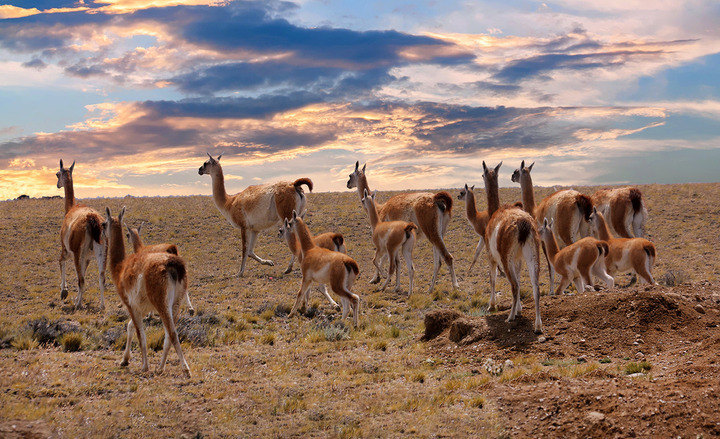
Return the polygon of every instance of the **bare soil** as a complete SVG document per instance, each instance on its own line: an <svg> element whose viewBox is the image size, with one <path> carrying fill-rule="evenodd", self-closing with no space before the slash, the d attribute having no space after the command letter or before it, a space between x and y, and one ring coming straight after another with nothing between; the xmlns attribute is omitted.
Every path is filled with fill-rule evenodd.
<svg viewBox="0 0 720 439"><path fill-rule="evenodd" d="M140 372L137 345L129 367L119 367L127 319L108 276L105 311L100 311L95 263L88 270L87 309L71 310L76 291L75 271L69 266L70 296L60 301L58 259L62 200L20 200L0 203L0 291L4 311L0 316L0 437L596 437L707 437L720 435L719 367L720 325L720 184L641 185L650 214L647 229L659 252L654 273L660 286L639 285L549 297L544 271L541 304L544 334L531 332L534 314L527 277L522 278L524 304L521 319L506 324L509 302L507 281L498 281L500 310L487 313L488 271L484 253L472 274L467 270L478 239L464 217L464 203L456 201L446 241L455 258L461 289L454 292L444 268L435 291L428 293L432 265L430 245L422 239L415 248L416 291L408 298L406 272L401 272L402 292L379 292L371 284L373 250L367 221L355 192L309 194L308 224L315 233L334 230L345 234L349 254L358 261L362 273L353 290L363 298L360 329L341 322L318 292L311 295L312 305L303 317L286 317L300 283L299 269L282 276L290 254L273 229L261 235L256 252L275 261L274 268L249 262L247 277L239 278L240 236L218 213L209 197L93 199L86 202L96 209L128 207L126 219L133 226L145 221L146 243L175 242L187 262L196 317L183 314L180 331L193 378L183 379L175 354L171 352L164 376ZM148 318L146 327L151 345L163 344L158 318ZM66 334L79 334L83 342L79 352L66 352L62 344ZM518 189L501 189L502 202L519 200ZM150 370L159 362L159 352L150 351ZM485 207L482 191L476 191L480 210ZM616 283L625 285L630 277L620 276ZM539 188L537 199L552 191ZM576 188L588 194L597 188Z"/></svg>

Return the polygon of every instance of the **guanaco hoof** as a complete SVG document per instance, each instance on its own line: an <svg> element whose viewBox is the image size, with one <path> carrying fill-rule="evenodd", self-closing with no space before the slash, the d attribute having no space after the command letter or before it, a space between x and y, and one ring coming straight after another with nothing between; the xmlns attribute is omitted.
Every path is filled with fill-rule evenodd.
<svg viewBox="0 0 720 439"><path fill-rule="evenodd" d="M66 299L68 295L68 291L67 289L63 289L61 292L61 300L62 300Z"/></svg>

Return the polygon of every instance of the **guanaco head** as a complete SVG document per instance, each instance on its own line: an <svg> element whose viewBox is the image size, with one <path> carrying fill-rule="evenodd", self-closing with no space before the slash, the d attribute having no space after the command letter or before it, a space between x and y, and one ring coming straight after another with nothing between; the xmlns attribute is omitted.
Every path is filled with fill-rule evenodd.
<svg viewBox="0 0 720 439"><path fill-rule="evenodd" d="M539 234L541 239L544 240L549 239L553 237L553 233L552 229L553 223L553 219L552 219L548 222L548 218L544 218L542 226L538 229Z"/></svg>
<svg viewBox="0 0 720 439"><path fill-rule="evenodd" d="M219 162L223 154L220 154L216 159L212 157L208 152L207 154L209 158L198 170L199 175L210 174L221 168Z"/></svg>
<svg viewBox="0 0 720 439"><path fill-rule="evenodd" d="M521 163L520 168L515 169L511 177L512 182L520 183L522 178L529 176L533 166L534 166L534 162L527 167L525 167L524 159Z"/></svg>
<svg viewBox="0 0 720 439"><path fill-rule="evenodd" d="M278 232L278 238L287 240L291 236L293 232L291 229L290 220L285 218ZM299 216L299 217L304 219L307 212L306 208Z"/></svg>
<svg viewBox="0 0 720 439"><path fill-rule="evenodd" d="M364 194L362 200L361 198L361 202L364 208L369 211L371 204L369 203L374 203L377 192L375 189L372 194L368 193L367 189L364 189Z"/></svg>
<svg viewBox="0 0 720 439"><path fill-rule="evenodd" d="M349 179L347 183L347 188L349 189L356 188L358 185L359 179L361 175L364 175L366 169L366 165L365 163L361 170L359 168L359 161L356 161L355 168L353 173L349 174Z"/></svg>
<svg viewBox="0 0 720 439"><path fill-rule="evenodd" d="M62 159L60 159L60 170L56 174L58 180L57 184L57 188L61 188L66 186L72 182L72 174L75 164L75 160L69 168L64 168Z"/></svg>
<svg viewBox="0 0 720 439"><path fill-rule="evenodd" d="M589 217L588 221L590 228L590 232L594 238L599 238L599 232L601 225L601 221L604 221L604 218L602 218L602 213L597 211L596 207L593 207L593 210Z"/></svg>
<svg viewBox="0 0 720 439"><path fill-rule="evenodd" d="M468 194L473 191L475 186L474 185L470 187L469 188L467 184L465 184L464 188L461 189L459 194L458 195L458 199L461 200L467 200Z"/></svg>
<svg viewBox="0 0 720 439"><path fill-rule="evenodd" d="M132 228L126 224L126 229L127 231L126 236L128 240L134 248L141 244L140 233L142 228L144 224L144 220L137 228Z"/></svg>
<svg viewBox="0 0 720 439"><path fill-rule="evenodd" d="M117 220L113 219L111 215L110 209L106 206L106 218L103 224L104 230L106 234L111 241L115 238L119 237L122 241L122 228L123 220L126 208L127 207L123 206Z"/></svg>
<svg viewBox="0 0 720 439"><path fill-rule="evenodd" d="M483 177L486 187L493 185L496 187L498 183L499 170L503 162L501 162L493 169L487 167L483 160Z"/></svg>

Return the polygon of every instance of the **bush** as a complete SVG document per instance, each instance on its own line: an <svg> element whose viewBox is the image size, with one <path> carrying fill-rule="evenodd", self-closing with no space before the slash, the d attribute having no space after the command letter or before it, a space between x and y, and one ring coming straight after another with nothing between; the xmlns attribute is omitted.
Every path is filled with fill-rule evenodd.
<svg viewBox="0 0 720 439"><path fill-rule="evenodd" d="M62 347L64 352L76 352L82 350L84 341L84 337L81 333L75 332L67 333L61 336L60 343Z"/></svg>
<svg viewBox="0 0 720 439"><path fill-rule="evenodd" d="M273 333L265 333L261 338L261 342L264 344L270 345L274 345L275 341L275 334Z"/></svg>

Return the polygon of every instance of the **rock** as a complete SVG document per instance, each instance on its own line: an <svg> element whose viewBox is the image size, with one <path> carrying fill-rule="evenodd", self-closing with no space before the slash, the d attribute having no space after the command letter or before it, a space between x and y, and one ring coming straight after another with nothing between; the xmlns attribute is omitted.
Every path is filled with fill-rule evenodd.
<svg viewBox="0 0 720 439"><path fill-rule="evenodd" d="M459 311L450 309L442 309L429 312L425 315L424 323L425 325L425 332L422 338L425 341L433 339L443 332L451 323L462 316L462 315Z"/></svg>
<svg viewBox="0 0 720 439"><path fill-rule="evenodd" d="M497 376L503 373L503 365L500 363L495 362L492 358L488 358L483 365L483 367L487 370L489 374Z"/></svg>
<svg viewBox="0 0 720 439"><path fill-rule="evenodd" d="M586 355L582 355L578 357L577 360L579 363L583 363L587 362L587 357Z"/></svg>
<svg viewBox="0 0 720 439"><path fill-rule="evenodd" d="M639 351L639 352L636 353L635 357L638 359L643 359L645 357L643 353Z"/></svg>
<svg viewBox="0 0 720 439"><path fill-rule="evenodd" d="M633 378L638 377L642 377L646 375L642 374L644 373L639 372L635 373L627 375L627 377Z"/></svg>
<svg viewBox="0 0 720 439"><path fill-rule="evenodd" d="M591 411L586 414L586 418L591 422L593 423L597 423L602 421L605 420L605 415L602 413L595 411Z"/></svg>
<svg viewBox="0 0 720 439"><path fill-rule="evenodd" d="M701 304L697 304L694 308L698 313L705 314L705 312L704 308Z"/></svg>
<svg viewBox="0 0 720 439"><path fill-rule="evenodd" d="M547 340L545 336L541 336L536 340L540 343L544 343Z"/></svg>
<svg viewBox="0 0 720 439"><path fill-rule="evenodd" d="M510 369L514 367L514 363L512 360L508 359L503 363L504 368L506 369Z"/></svg>

